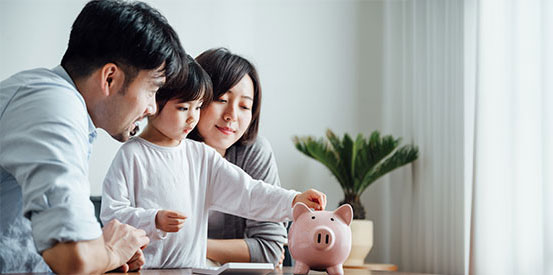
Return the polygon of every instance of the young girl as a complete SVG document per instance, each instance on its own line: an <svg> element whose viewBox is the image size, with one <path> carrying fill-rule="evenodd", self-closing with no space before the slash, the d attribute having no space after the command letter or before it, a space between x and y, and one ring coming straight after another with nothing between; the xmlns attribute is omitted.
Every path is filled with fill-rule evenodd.
<svg viewBox="0 0 553 275"><path fill-rule="evenodd" d="M106 176L103 187L101 218L104 223L114 219L145 230L151 239L144 251L146 259L145 268L179 268L205 265L206 253L208 210L214 210L252 219L273 221L277 222L291 219L291 208L295 202L303 202L316 209L324 209L326 202L326 196L318 191L310 190L300 194L296 192L254 180L239 168L227 161L213 149L201 143L185 139L187 135L198 123L200 107L211 99L212 87L208 76L193 59L189 57L189 73L186 86L178 89L161 89L156 96L159 113L150 118L147 127L139 137L132 139L123 145L117 154Z"/></svg>

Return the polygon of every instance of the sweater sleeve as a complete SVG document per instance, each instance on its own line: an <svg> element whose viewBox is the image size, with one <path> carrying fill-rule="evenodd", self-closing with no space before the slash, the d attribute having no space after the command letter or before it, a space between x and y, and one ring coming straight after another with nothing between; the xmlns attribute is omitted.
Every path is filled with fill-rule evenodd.
<svg viewBox="0 0 553 275"><path fill-rule="evenodd" d="M122 223L128 224L137 228L144 230L149 238L154 239L163 239L167 236L167 232L157 229L155 223L155 219L158 209L146 209L137 207L130 189L134 183L134 179L132 178L133 172L132 157L127 155L133 155L125 152L129 147L123 146L118 152L109 169L103 183L102 200L100 218L104 224L114 219L118 220Z"/></svg>

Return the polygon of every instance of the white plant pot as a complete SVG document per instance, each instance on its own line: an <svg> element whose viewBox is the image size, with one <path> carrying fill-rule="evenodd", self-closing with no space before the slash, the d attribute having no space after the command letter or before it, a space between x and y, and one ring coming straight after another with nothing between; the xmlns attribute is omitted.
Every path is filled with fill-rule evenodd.
<svg viewBox="0 0 553 275"><path fill-rule="evenodd" d="M346 266L364 266L364 260L372 248L373 244L373 222L368 220L353 220L350 226L352 233L352 245L350 254L343 265Z"/></svg>

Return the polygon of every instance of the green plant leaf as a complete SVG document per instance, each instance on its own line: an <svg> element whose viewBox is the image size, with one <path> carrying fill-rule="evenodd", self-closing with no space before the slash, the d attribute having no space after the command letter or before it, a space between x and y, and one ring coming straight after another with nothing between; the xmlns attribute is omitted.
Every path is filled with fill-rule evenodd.
<svg viewBox="0 0 553 275"><path fill-rule="evenodd" d="M324 138L304 137L294 137L293 140L297 149L304 154L318 161L328 168L338 181L342 188L346 196L345 202L350 198L358 198L374 181L393 170L404 165L414 161L418 158L418 148L413 145L408 145L400 147L401 139L392 137L391 135L381 137L379 131L373 131L368 139L359 133L354 141L347 132L341 139L337 136L329 129L326 133L326 141Z"/></svg>
<svg viewBox="0 0 553 275"><path fill-rule="evenodd" d="M343 189L347 189L348 187L346 184L347 180L340 166L339 160L337 157L337 155L322 139L318 140L312 137L305 137L301 138L297 137L294 137L294 142L296 147L299 151L312 158L318 161L328 168L338 181Z"/></svg>

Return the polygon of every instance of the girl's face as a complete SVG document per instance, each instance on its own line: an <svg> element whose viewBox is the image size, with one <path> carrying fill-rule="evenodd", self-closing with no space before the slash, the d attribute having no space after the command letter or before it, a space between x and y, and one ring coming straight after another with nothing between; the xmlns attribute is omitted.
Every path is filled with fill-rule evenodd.
<svg viewBox="0 0 553 275"><path fill-rule="evenodd" d="M246 74L237 84L206 107L201 112L202 119L198 124L198 131L203 138L205 143L215 149L224 156L227 149L240 139L248 128L252 119L252 111L254 92L253 83L249 75Z"/></svg>
<svg viewBox="0 0 553 275"><path fill-rule="evenodd" d="M199 120L202 101L198 100L185 102L179 102L179 99L173 99L168 101L160 113L148 122L168 139L179 142L184 139L185 139L188 134L196 125Z"/></svg>

